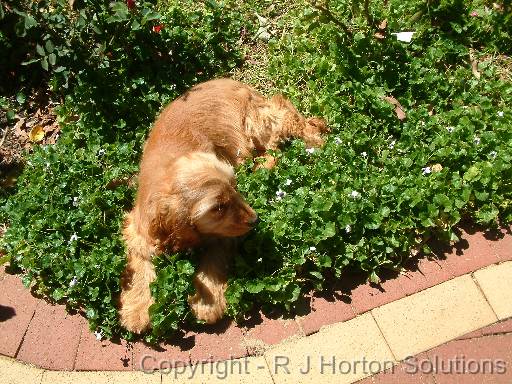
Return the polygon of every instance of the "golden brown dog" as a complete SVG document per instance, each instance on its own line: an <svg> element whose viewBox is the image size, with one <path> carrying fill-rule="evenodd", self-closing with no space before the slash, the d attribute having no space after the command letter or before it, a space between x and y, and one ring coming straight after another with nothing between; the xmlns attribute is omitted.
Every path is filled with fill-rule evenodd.
<svg viewBox="0 0 512 384"><path fill-rule="evenodd" d="M204 244L211 240L236 237L247 233L257 221L257 215L237 191L233 168L250 156L263 154L267 149L276 149L280 142L288 138L302 138L308 146L320 146L323 142L321 134L327 131L324 120L317 118L305 119L282 94L267 99L246 85L227 79L218 79L196 85L165 108L156 121L145 145L140 168L138 193L135 205L126 218L123 235L127 248L127 265L122 277L122 290L120 300L120 323L129 330L138 333L144 331L150 324L148 309L153 302L149 285L156 277L151 257L166 250L178 251ZM228 257L232 251L213 245L201 258L199 269L194 278L195 295L188 299L192 311L197 318L212 324L222 317L226 306L224 294L226 288ZM266 155L268 167L272 165L272 158Z"/></svg>

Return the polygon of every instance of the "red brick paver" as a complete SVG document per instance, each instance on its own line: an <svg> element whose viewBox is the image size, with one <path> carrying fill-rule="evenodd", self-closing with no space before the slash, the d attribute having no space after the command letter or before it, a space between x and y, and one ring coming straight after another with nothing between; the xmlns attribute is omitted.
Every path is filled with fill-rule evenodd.
<svg viewBox="0 0 512 384"><path fill-rule="evenodd" d="M440 247L439 251L444 251L444 263L454 276L457 277L485 267L499 262L499 259L491 246L491 242L485 238L483 232L474 232L474 229L470 228L465 231L461 231L460 240L452 247Z"/></svg>
<svg viewBox="0 0 512 384"><path fill-rule="evenodd" d="M360 314L368 311L374 308L391 302L397 300L406 296L406 292L402 288L402 284L400 283L400 279L394 278L397 276L387 276L384 274L379 277L384 280L379 284L366 283L356 287L350 292L351 300L351 304L357 314Z"/></svg>
<svg viewBox="0 0 512 384"><path fill-rule="evenodd" d="M461 336L456 339L458 340L462 340L476 338L483 336L482 329L478 329L478 330L473 331Z"/></svg>
<svg viewBox="0 0 512 384"><path fill-rule="evenodd" d="M340 292L334 292L334 294L330 296L325 294L311 297L306 306L306 313L303 317L297 318L306 336L318 331L322 326L332 324L349 320L355 317L355 313L350 303L350 299L347 300L348 297Z"/></svg>
<svg viewBox="0 0 512 384"><path fill-rule="evenodd" d="M267 345L276 344L288 338L295 336L301 336L302 334L301 330L297 322L293 319L284 319L279 317L273 318L269 318L263 312L253 313L248 322L243 324L244 336L248 350L251 355L258 353L257 349L255 350L251 347L253 342L261 342Z"/></svg>
<svg viewBox="0 0 512 384"><path fill-rule="evenodd" d="M497 238L491 241L491 246L496 253L498 258L502 261L512 261L512 226L508 226L510 227L502 228L499 230Z"/></svg>
<svg viewBox="0 0 512 384"><path fill-rule="evenodd" d="M435 384L433 373L424 373L421 371L422 365L425 361L429 363L428 356L424 353L422 353L396 365L392 368L373 376L373 383L378 384Z"/></svg>
<svg viewBox="0 0 512 384"><path fill-rule="evenodd" d="M139 341L133 345L133 361L134 369L137 370L149 371L161 369L165 371L173 367L178 366L190 365L190 361L189 350L193 347L194 337L185 335L183 338L175 338L168 343L162 343L157 346L151 346Z"/></svg>
<svg viewBox="0 0 512 384"><path fill-rule="evenodd" d="M393 384L474 384L512 384L512 319L508 319L467 334L461 338L454 340L405 360L393 368L357 382L357 384Z"/></svg>
<svg viewBox="0 0 512 384"><path fill-rule="evenodd" d="M30 291L24 287L19 277L6 274L0 282L0 310L0 333L2 342L0 344L0 354L11 357L15 357L30 322L34 314L39 301L31 295Z"/></svg>
<svg viewBox="0 0 512 384"><path fill-rule="evenodd" d="M437 384L480 384L484 383L501 384L510 384L512 380L512 334L488 336L465 340L456 340L431 350L427 352L433 367L437 369L434 375Z"/></svg>
<svg viewBox="0 0 512 384"><path fill-rule="evenodd" d="M459 340L466 339L476 338L484 336L493 335L499 334L512 333L512 317L495 323L485 327L469 333L458 338ZM511 347L512 349L512 344Z"/></svg>
<svg viewBox="0 0 512 384"><path fill-rule="evenodd" d="M405 263L405 267L406 271L400 279L402 288L407 295L410 295L434 286L450 279L454 277L452 272L446 265L444 260L433 258L423 258L413 257Z"/></svg>
<svg viewBox="0 0 512 384"><path fill-rule="evenodd" d="M244 342L242 330L228 319L226 319L214 325L203 325L191 334L194 336L194 346L190 351L191 362L194 363L204 361L211 361L233 359L240 358L248 355Z"/></svg>
<svg viewBox="0 0 512 384"><path fill-rule="evenodd" d="M507 333L512 333L512 318L509 318L483 328L481 330L483 335L489 335ZM512 349L512 344L511 347Z"/></svg>
<svg viewBox="0 0 512 384"><path fill-rule="evenodd" d="M85 319L79 315L71 315L66 312L64 306L56 305L51 305L45 302L40 302L36 310L36 312L28 328L17 357L19 360L37 365L44 368L56 370L72 370L73 368L81 333Z"/></svg>
<svg viewBox="0 0 512 384"><path fill-rule="evenodd" d="M103 370L107 371L112 370L118 371L125 370L133 370L132 346L124 340L119 341L115 343L108 340L98 340L92 331L90 331L88 324L84 322L81 333L74 369L77 370Z"/></svg>

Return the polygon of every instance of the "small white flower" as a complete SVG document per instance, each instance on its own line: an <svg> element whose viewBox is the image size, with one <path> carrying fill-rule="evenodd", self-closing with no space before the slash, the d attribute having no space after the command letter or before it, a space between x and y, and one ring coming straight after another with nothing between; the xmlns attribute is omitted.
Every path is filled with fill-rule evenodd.
<svg viewBox="0 0 512 384"><path fill-rule="evenodd" d="M101 330L99 331L94 332L94 334L97 340L101 340L103 336L103 332Z"/></svg>
<svg viewBox="0 0 512 384"><path fill-rule="evenodd" d="M409 43L411 40L415 32L399 32L397 33L393 33L391 34L396 35L398 41L400 41Z"/></svg>
<svg viewBox="0 0 512 384"><path fill-rule="evenodd" d="M342 143L342 141L339 137L335 137L334 140L335 143L338 144L338 145Z"/></svg>
<svg viewBox="0 0 512 384"><path fill-rule="evenodd" d="M450 133L452 133L454 131L454 127L450 126L445 128L447 129L446 130Z"/></svg>
<svg viewBox="0 0 512 384"><path fill-rule="evenodd" d="M428 174L430 174L432 171L431 167L427 166L427 167L422 168L423 175Z"/></svg>
<svg viewBox="0 0 512 384"><path fill-rule="evenodd" d="M47 169L51 168L50 167L50 163L48 162L45 164Z"/></svg>
<svg viewBox="0 0 512 384"><path fill-rule="evenodd" d="M504 116L504 112L502 111L498 111L497 113L498 117L503 117Z"/></svg>
<svg viewBox="0 0 512 384"><path fill-rule="evenodd" d="M98 156L101 157L105 155L106 151L105 149L100 149L98 152Z"/></svg>
<svg viewBox="0 0 512 384"><path fill-rule="evenodd" d="M389 148L392 149L393 149L396 143L396 140L394 140L390 143L389 144Z"/></svg>
<svg viewBox="0 0 512 384"><path fill-rule="evenodd" d="M362 152L361 154L363 158L367 158L367 152L363 151L365 152Z"/></svg>
<svg viewBox="0 0 512 384"><path fill-rule="evenodd" d="M490 155L494 160L496 158L497 154L497 152L496 151L492 151L491 150Z"/></svg>
<svg viewBox="0 0 512 384"><path fill-rule="evenodd" d="M73 200L72 205L75 207L79 206L79 198L80 197L77 196L73 197Z"/></svg>
<svg viewBox="0 0 512 384"><path fill-rule="evenodd" d="M262 262L262 258L261 257L257 259L257 262L260 262L258 263Z"/></svg>
<svg viewBox="0 0 512 384"><path fill-rule="evenodd" d="M282 198L286 196L287 193L284 191L280 189L277 191L276 192L276 200L278 201L282 200Z"/></svg>
<svg viewBox="0 0 512 384"><path fill-rule="evenodd" d="M350 195L350 197L355 198L356 198L360 197L360 193L357 191L353 190Z"/></svg>
<svg viewBox="0 0 512 384"><path fill-rule="evenodd" d="M70 238L69 242L77 241L79 238L75 232Z"/></svg>
<svg viewBox="0 0 512 384"><path fill-rule="evenodd" d="M316 247L312 246L309 248L309 250L314 252L315 250L316 252Z"/></svg>
<svg viewBox="0 0 512 384"><path fill-rule="evenodd" d="M70 287L74 287L77 284L78 280L76 276L75 275L71 281L70 281L69 285Z"/></svg>
<svg viewBox="0 0 512 384"><path fill-rule="evenodd" d="M475 144L479 145L481 140L478 136L475 136L474 141Z"/></svg>
<svg viewBox="0 0 512 384"><path fill-rule="evenodd" d="M306 151L308 154L313 154L315 152L315 148L307 148Z"/></svg>
<svg viewBox="0 0 512 384"><path fill-rule="evenodd" d="M287 186L290 186L292 184L292 180L291 179L287 179L285 182L286 187Z"/></svg>
<svg viewBox="0 0 512 384"><path fill-rule="evenodd" d="M350 224L347 224L345 228L345 232L348 233L352 232L351 231L351 227Z"/></svg>

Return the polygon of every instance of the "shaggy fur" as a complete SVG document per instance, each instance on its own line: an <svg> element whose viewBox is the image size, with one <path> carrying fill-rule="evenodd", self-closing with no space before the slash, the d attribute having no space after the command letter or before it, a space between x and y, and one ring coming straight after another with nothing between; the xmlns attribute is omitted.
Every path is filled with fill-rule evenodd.
<svg viewBox="0 0 512 384"><path fill-rule="evenodd" d="M319 118L305 119L286 98L279 94L268 100L244 84L228 79L218 79L199 84L188 91L165 108L156 121L145 145L140 168L139 187L135 206L126 218L123 234L127 247L127 264L121 280L120 315L122 326L139 334L150 325L148 310L153 301L148 285L156 278L151 256L166 250L178 251L201 245L206 247L194 280L196 292L188 301L196 318L212 323L221 318L226 305L224 296L230 254L234 251L233 244L222 239L234 238L248 232L257 221L257 215L237 192L233 168L250 156L263 154L267 149L276 149L279 143L288 138L302 138L308 146L320 146L323 142L321 134L328 131L324 121ZM273 159L267 155L267 166L273 166Z"/></svg>

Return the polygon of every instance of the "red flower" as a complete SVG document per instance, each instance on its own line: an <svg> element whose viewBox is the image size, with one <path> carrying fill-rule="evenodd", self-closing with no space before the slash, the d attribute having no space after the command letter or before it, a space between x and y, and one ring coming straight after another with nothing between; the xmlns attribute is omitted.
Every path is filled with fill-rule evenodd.
<svg viewBox="0 0 512 384"><path fill-rule="evenodd" d="M160 33L160 32L164 26L161 24L157 24L159 25L154 25L152 28L153 32Z"/></svg>
<svg viewBox="0 0 512 384"><path fill-rule="evenodd" d="M135 2L135 0L126 0L126 4L129 9L134 9L136 5Z"/></svg>

